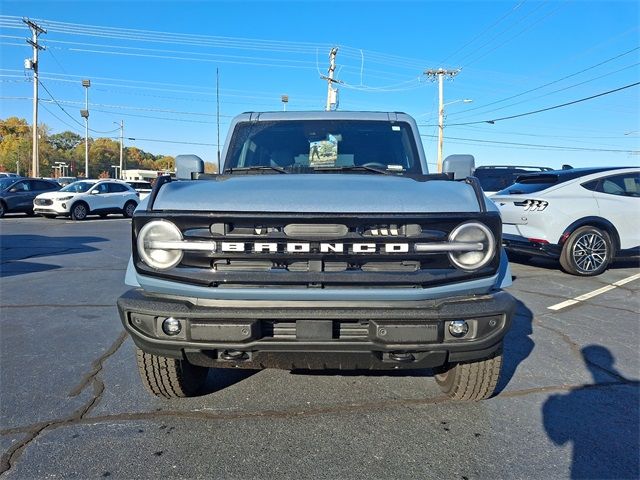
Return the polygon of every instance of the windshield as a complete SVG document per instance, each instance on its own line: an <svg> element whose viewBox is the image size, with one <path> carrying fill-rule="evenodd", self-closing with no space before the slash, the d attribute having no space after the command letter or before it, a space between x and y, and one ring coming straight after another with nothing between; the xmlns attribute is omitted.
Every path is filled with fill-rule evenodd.
<svg viewBox="0 0 640 480"><path fill-rule="evenodd" d="M17 178L4 177L0 179L0 190L4 190L5 189L17 181Z"/></svg>
<svg viewBox="0 0 640 480"><path fill-rule="evenodd" d="M80 181L76 181L66 186L59 191L64 192L81 193L86 192L95 184L94 182Z"/></svg>
<svg viewBox="0 0 640 480"><path fill-rule="evenodd" d="M512 184L516 177L523 171L508 170L475 169L474 176L478 178L481 186L484 191L493 191L493 192L501 190Z"/></svg>
<svg viewBox="0 0 640 480"><path fill-rule="evenodd" d="M300 173L313 173L317 171L333 171L350 170L356 172L365 172L370 170L353 167L369 167L391 172L423 174L411 128L406 122L367 121L361 120L297 120L295 121L247 122L239 123L235 129L230 143L225 170L234 169L250 169L254 168L258 171L275 173L279 170Z"/></svg>
<svg viewBox="0 0 640 480"><path fill-rule="evenodd" d="M541 191L562 182L556 174L541 174L539 175L523 176L518 178L518 182L499 192L498 195L528 194Z"/></svg>

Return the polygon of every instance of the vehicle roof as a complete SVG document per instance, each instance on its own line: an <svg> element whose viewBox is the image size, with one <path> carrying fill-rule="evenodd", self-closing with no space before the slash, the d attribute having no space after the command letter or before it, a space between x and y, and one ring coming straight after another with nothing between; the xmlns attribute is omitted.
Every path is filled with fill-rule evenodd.
<svg viewBox="0 0 640 480"><path fill-rule="evenodd" d="M278 111L256 112L245 112L235 117L234 121L272 121L277 120L281 121L292 120L367 120L390 121L401 121L414 120L408 114L401 112L358 111L344 111Z"/></svg>
<svg viewBox="0 0 640 480"><path fill-rule="evenodd" d="M516 183L517 183L521 180L533 180L537 178L547 178L550 176L554 176L558 178L558 183L565 182L577 178L601 172L613 171L632 167L619 166L621 167L595 167L575 168L563 170L551 170L542 172L528 173L517 176Z"/></svg>
<svg viewBox="0 0 640 480"><path fill-rule="evenodd" d="M554 170L550 167L531 166L517 165L483 165L475 168L475 170L494 169L537 169L541 171L549 171Z"/></svg>

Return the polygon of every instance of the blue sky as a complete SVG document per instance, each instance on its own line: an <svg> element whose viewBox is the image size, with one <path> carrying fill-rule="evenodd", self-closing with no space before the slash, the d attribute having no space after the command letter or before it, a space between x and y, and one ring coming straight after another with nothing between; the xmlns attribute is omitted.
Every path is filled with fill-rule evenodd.
<svg viewBox="0 0 640 480"><path fill-rule="evenodd" d="M281 94L289 95L288 110L312 110L325 108L327 85L318 75L326 74L330 47L338 46L336 77L344 82L339 91L339 110L378 110L405 111L418 119L427 156L432 165L436 160L437 86L422 74L426 68L462 69L455 79L444 82L446 110L444 154L472 153L478 165L523 164L551 166L636 165L640 162L640 86L544 112L489 123L485 122L543 109L604 93L640 81L640 14L638 2L541 1L521 0L492 2L414 1L240 1L160 2L106 1L42 2L3 0L0 14L1 92L0 117L19 116L31 121L31 74L23 69L23 60L31 56L31 49L23 39L31 35L19 18L31 17L49 30L39 38L48 49L40 53L41 97L40 119L55 133L69 129L84 133L79 111L85 101L81 78L90 78L91 136L118 136L116 121L125 120L125 143L158 154L196 153L208 161L215 161L217 148L216 97L216 67L219 71L220 103L220 139L223 144L230 118L243 111L282 110Z"/></svg>

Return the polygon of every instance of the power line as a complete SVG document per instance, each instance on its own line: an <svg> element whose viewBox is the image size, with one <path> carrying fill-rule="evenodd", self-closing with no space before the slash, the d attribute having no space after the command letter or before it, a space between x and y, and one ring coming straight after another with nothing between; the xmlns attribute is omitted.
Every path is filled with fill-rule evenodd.
<svg viewBox="0 0 640 480"><path fill-rule="evenodd" d="M610 149L590 148L582 147L536 144L522 143L500 141L496 141L480 139L453 137L448 137L448 139L461 141L465 141L481 143L495 144L515 146L522 146L535 147L549 149L567 150L586 151L621 153L628 153L635 154L640 153L640 151L634 150ZM435 135L419 134L423 137L436 137Z"/></svg>
<svg viewBox="0 0 640 480"><path fill-rule="evenodd" d="M640 82L636 82L618 88L580 99L553 106L540 109L519 114L487 120L476 121L472 122L457 123L447 124L447 126L455 126L470 125L486 123L493 123L504 120L522 117L564 107L593 99L614 93L623 90L639 85L640 85ZM422 126L433 126L424 124Z"/></svg>
<svg viewBox="0 0 640 480"><path fill-rule="evenodd" d="M537 20L514 35L512 37L508 38L500 44L494 47L483 54L475 57L460 68L465 68L470 65L485 57L494 51L512 41L519 36L532 28L544 20L554 15L569 2L565 0L565 3L561 3L558 7Z"/></svg>
<svg viewBox="0 0 640 480"><path fill-rule="evenodd" d="M192 145L209 146L218 146L218 144L208 143L192 142L172 140L156 139L143 138L135 137L125 137L129 140L136 141L146 141L163 143L182 144ZM120 138L118 137L112 137L115 138Z"/></svg>
<svg viewBox="0 0 640 480"><path fill-rule="evenodd" d="M558 79L525 91L490 103L466 109L464 112L458 112L450 114L452 115L458 115L462 113L466 114L472 111L485 108L489 106L507 101L527 94L544 88L562 81L576 76L603 65L634 52L640 49L640 47L636 47L632 49L607 59L591 66Z"/></svg>
<svg viewBox="0 0 640 480"><path fill-rule="evenodd" d="M511 9L507 13L503 15L496 21L484 29L478 34L473 37L467 42L452 53L451 53L439 64L444 64L450 58L474 42L484 34L498 25L505 19L515 12L520 6L526 2L526 0L522 0Z"/></svg>

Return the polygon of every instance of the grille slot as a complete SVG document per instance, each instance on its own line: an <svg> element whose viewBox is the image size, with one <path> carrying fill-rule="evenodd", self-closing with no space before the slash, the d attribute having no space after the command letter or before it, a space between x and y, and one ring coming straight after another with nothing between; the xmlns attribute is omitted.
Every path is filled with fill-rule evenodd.
<svg viewBox="0 0 640 480"><path fill-rule="evenodd" d="M368 321L361 322L359 321L341 321L335 320L333 323L333 333L332 337L335 339L342 339L346 341L361 340L368 340L369 332L369 326ZM263 337L279 340L287 340L296 341L296 322L266 321L262 321L262 333Z"/></svg>

